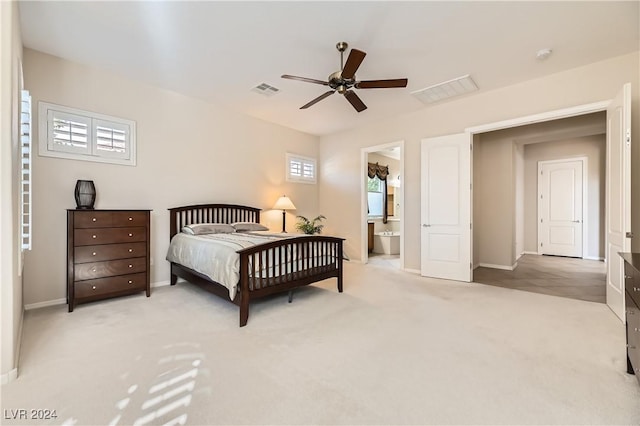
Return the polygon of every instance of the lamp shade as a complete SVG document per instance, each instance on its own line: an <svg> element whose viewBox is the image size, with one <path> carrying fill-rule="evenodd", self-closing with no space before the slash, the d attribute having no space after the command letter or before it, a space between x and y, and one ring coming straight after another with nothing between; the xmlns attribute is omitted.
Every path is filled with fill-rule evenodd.
<svg viewBox="0 0 640 426"><path fill-rule="evenodd" d="M279 198L273 207L273 209L286 210L295 210L296 208L295 206L289 198L285 195L283 195L283 196Z"/></svg>

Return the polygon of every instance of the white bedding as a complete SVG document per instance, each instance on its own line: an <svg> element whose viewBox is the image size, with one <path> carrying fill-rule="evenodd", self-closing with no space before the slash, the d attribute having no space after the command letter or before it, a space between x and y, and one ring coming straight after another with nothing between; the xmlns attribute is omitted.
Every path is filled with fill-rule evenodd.
<svg viewBox="0 0 640 426"><path fill-rule="evenodd" d="M234 233L220 234L188 235L180 232L172 238L166 258L168 261L180 264L198 272L223 285L229 289L229 296L232 301L235 297L239 280L239 255L236 251L260 244L297 235L252 232L250 233Z"/></svg>

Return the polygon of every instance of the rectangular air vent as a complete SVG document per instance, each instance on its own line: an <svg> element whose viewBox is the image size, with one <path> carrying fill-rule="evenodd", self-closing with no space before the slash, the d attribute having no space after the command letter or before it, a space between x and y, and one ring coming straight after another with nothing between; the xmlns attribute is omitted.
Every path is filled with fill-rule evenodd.
<svg viewBox="0 0 640 426"><path fill-rule="evenodd" d="M281 90L277 88L266 83L262 83L257 86L251 89L251 91L261 94L268 97L272 96L276 94Z"/></svg>
<svg viewBox="0 0 640 426"><path fill-rule="evenodd" d="M469 75L465 75L442 83L440 83L411 93L422 102L426 104L430 104L449 98L462 95L479 89Z"/></svg>

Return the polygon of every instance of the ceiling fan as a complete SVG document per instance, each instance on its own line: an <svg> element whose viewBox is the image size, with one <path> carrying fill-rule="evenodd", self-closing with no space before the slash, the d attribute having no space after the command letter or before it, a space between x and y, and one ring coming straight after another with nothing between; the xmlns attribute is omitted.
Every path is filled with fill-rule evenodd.
<svg viewBox="0 0 640 426"><path fill-rule="evenodd" d="M407 87L408 78L383 80L372 80L356 81L355 74L367 53L352 48L345 64L343 61L343 55L349 45L345 42L339 42L335 46L340 53L341 59L341 70L333 73L329 76L327 81L289 75L281 75L282 78L295 80L328 86L332 89L319 96L301 107L300 109L306 109L336 92L336 91L344 96L358 112L364 111L367 107L352 89L393 88Z"/></svg>

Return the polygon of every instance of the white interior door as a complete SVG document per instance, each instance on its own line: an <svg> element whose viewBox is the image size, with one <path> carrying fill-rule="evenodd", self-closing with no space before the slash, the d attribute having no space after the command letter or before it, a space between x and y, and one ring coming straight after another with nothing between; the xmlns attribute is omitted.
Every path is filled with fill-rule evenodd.
<svg viewBox="0 0 640 426"><path fill-rule="evenodd" d="M423 139L421 146L421 261L421 275L470 282L472 278L471 259L472 252L471 229L471 147L472 140L469 132L435 138Z"/></svg>
<svg viewBox="0 0 640 426"><path fill-rule="evenodd" d="M538 223L539 235L538 253L542 254L575 257L583 257L583 160L574 160L572 161L541 161L538 165L538 185L539 219Z"/></svg>
<svg viewBox="0 0 640 426"><path fill-rule="evenodd" d="M630 252L631 244L631 177L630 170L631 162L631 85L626 83L607 109L607 125L606 206L605 216L607 275L606 296L607 304L620 319L624 321L624 277L623 262L617 252Z"/></svg>

